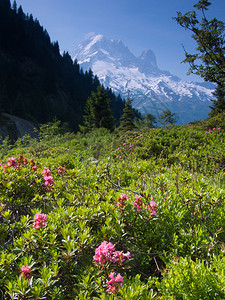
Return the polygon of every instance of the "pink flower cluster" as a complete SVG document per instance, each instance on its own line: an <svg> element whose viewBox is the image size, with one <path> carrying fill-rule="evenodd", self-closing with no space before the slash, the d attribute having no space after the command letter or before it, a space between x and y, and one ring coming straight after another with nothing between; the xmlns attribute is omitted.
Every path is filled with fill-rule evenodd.
<svg viewBox="0 0 225 300"><path fill-rule="evenodd" d="M148 207L149 210L151 215L155 215L157 212L157 205L155 201L150 201L150 205Z"/></svg>
<svg viewBox="0 0 225 300"><path fill-rule="evenodd" d="M117 206L122 210L126 205L126 201L128 198L126 194L122 193L121 193L120 197L116 200L118 201Z"/></svg>
<svg viewBox="0 0 225 300"><path fill-rule="evenodd" d="M48 167L44 167L44 169L42 173L43 177L45 181L45 185L50 189L53 184L54 186L54 180L52 176L51 177L51 172Z"/></svg>
<svg viewBox="0 0 225 300"><path fill-rule="evenodd" d="M127 156L127 154L131 151L135 144L132 143L132 140L134 143L138 141L139 137L140 138L144 136L141 134L139 136L137 132L131 132L130 130L125 133L129 134L130 141L126 140L125 139L125 143L121 144L115 151L117 154L116 158L122 159L124 157L122 156Z"/></svg>
<svg viewBox="0 0 225 300"><path fill-rule="evenodd" d="M142 198L142 196L141 195L137 195L134 197L135 199L133 206L137 207L137 211L142 210L140 209L144 209ZM155 201L154 200L153 202L154 198L155 197L151 196L151 200L148 207L147 207L149 210L151 215L156 215L157 211L157 205Z"/></svg>
<svg viewBox="0 0 225 300"><path fill-rule="evenodd" d="M213 128L213 129L205 132L205 134L212 133L212 131L218 130L218 131L222 129L220 128Z"/></svg>
<svg viewBox="0 0 225 300"><path fill-rule="evenodd" d="M42 214L38 213L37 213L34 218L34 222L33 227L37 229L39 229L43 227L47 226L47 215L43 213Z"/></svg>
<svg viewBox="0 0 225 300"><path fill-rule="evenodd" d="M22 266L21 269L22 273L20 274L19 279L21 280L22 277L26 280L32 277L31 276L30 274L31 272L30 266L26 265L27 266Z"/></svg>
<svg viewBox="0 0 225 300"><path fill-rule="evenodd" d="M143 209L143 203L141 198L143 197L141 195L137 195L133 198L135 198L134 204L133 205L137 207L137 211L140 211L138 210Z"/></svg>
<svg viewBox="0 0 225 300"><path fill-rule="evenodd" d="M44 167L44 171L43 169L42 174L44 176L50 176L51 174L51 172L49 168L48 167Z"/></svg>
<svg viewBox="0 0 225 300"><path fill-rule="evenodd" d="M108 280L106 281L107 287L108 285L107 292L110 293L115 294L119 289L119 285L122 288L123 277L118 272L117 276L115 272L111 272L109 276L110 280Z"/></svg>
<svg viewBox="0 0 225 300"><path fill-rule="evenodd" d="M122 252L124 251L114 251L113 253L112 262L115 263L120 262L118 263L122 263L126 260L124 259L129 259L130 257L130 252L124 253Z"/></svg>
<svg viewBox="0 0 225 300"><path fill-rule="evenodd" d="M8 164L4 166L4 172L7 172L7 168L10 167L18 168L26 166L28 163L28 161L26 157L24 157L21 153L20 155L19 153L18 158L12 157L9 158L7 163ZM33 170L37 170L37 166L36 168L34 160L32 157L30 160L30 164ZM0 165L4 164L1 161Z"/></svg>
<svg viewBox="0 0 225 300"><path fill-rule="evenodd" d="M30 164L32 168L32 170L37 171L37 167L33 158L30 159Z"/></svg>
<svg viewBox="0 0 225 300"><path fill-rule="evenodd" d="M115 247L114 246L111 242L103 241L99 247L95 250L95 254L93 257L93 258L96 263L101 263L99 264L104 265L107 263L105 262L110 262L114 263L119 262L121 263L125 261L125 258L129 259L130 257L130 252L124 253L122 252L124 251L115 251Z"/></svg>
<svg viewBox="0 0 225 300"><path fill-rule="evenodd" d="M17 159L18 158L14 158L12 157L8 159L7 167L8 166L9 167L13 166L11 167L16 167L17 165L16 161Z"/></svg>
<svg viewBox="0 0 225 300"><path fill-rule="evenodd" d="M58 174L61 174L66 171L66 168L64 167L60 167L59 165L58 170Z"/></svg>

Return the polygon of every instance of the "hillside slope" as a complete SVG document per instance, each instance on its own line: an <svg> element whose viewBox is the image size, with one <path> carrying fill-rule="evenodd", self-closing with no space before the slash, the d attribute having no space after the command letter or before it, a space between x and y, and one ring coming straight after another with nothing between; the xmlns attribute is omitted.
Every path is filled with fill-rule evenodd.
<svg viewBox="0 0 225 300"><path fill-rule="evenodd" d="M1 0L0 5L0 111L21 117L30 121L40 123L44 123L50 121L56 117L63 122L67 122L70 128L76 131L79 125L82 121L83 111L87 99L93 91L95 92L100 83L96 75L95 77L92 71L83 72L77 62L72 60L68 53L60 54L58 42L52 42L46 30L42 27L37 19L34 20L32 15L25 15L21 7L17 8L11 8L9 0ZM118 98L109 91L109 94L112 100L112 106L115 107L115 103L119 103L119 114L117 111L116 118L118 119L122 112L124 105L122 99Z"/></svg>

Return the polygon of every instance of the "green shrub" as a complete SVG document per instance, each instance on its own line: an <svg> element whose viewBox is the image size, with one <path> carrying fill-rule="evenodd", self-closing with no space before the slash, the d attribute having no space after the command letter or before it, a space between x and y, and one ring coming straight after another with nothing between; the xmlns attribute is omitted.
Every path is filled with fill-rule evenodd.
<svg viewBox="0 0 225 300"><path fill-rule="evenodd" d="M217 299L225 299L225 291L224 287L225 281L224 273L225 263L225 257L218 256L214 257L210 261L206 262L198 260L193 261L188 257L178 259L171 262L163 274L163 278L161 282L158 281L156 285L161 293L161 299L210 299L208 300Z"/></svg>

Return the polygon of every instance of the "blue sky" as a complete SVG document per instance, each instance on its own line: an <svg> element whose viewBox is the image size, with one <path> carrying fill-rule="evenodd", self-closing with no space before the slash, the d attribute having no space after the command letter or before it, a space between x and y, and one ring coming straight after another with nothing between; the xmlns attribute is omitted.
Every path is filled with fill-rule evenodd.
<svg viewBox="0 0 225 300"><path fill-rule="evenodd" d="M193 6L198 0L17 0L17 6L21 5L25 13L32 14L48 32L52 41L59 41L60 50L72 52L76 45L86 37L84 36L90 32L103 34L106 38L121 39L134 55L139 56L143 50L151 49L155 52L159 69L166 70L186 80L203 81L200 77L192 75L187 77L188 65L180 63L184 58L183 44L188 52L193 53L196 45L191 36L190 32L186 31L171 18L176 16L177 11L184 13L193 9ZM225 22L225 0L211 0L212 4L207 13L209 19L215 17Z"/></svg>

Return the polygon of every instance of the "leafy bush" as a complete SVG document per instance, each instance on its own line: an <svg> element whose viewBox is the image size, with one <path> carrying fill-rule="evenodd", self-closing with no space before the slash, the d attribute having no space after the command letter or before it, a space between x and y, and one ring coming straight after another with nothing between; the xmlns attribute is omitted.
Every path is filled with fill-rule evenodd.
<svg viewBox="0 0 225 300"><path fill-rule="evenodd" d="M28 138L18 141L13 145L3 141L0 165L0 223L0 288L4 299L152 299L156 298L205 299L224 298L223 279L224 256L222 252L225 235L224 225L225 219L225 172L224 131L219 120L216 129L206 127L209 122L167 129L155 129L124 133L120 136L114 135L103 129L98 129L86 135L58 132L57 125L47 126L47 133L42 132L40 141ZM204 278L204 282L200 282L200 277Z"/></svg>
<svg viewBox="0 0 225 300"><path fill-rule="evenodd" d="M163 274L163 280L159 283L155 284L159 287L159 291L162 295L160 299L224 299L225 297L224 283L225 283L224 273L225 261L225 256L219 256L217 257L213 257L209 262L199 261L201 260L192 261L189 257L181 258L177 260L172 261Z"/></svg>

